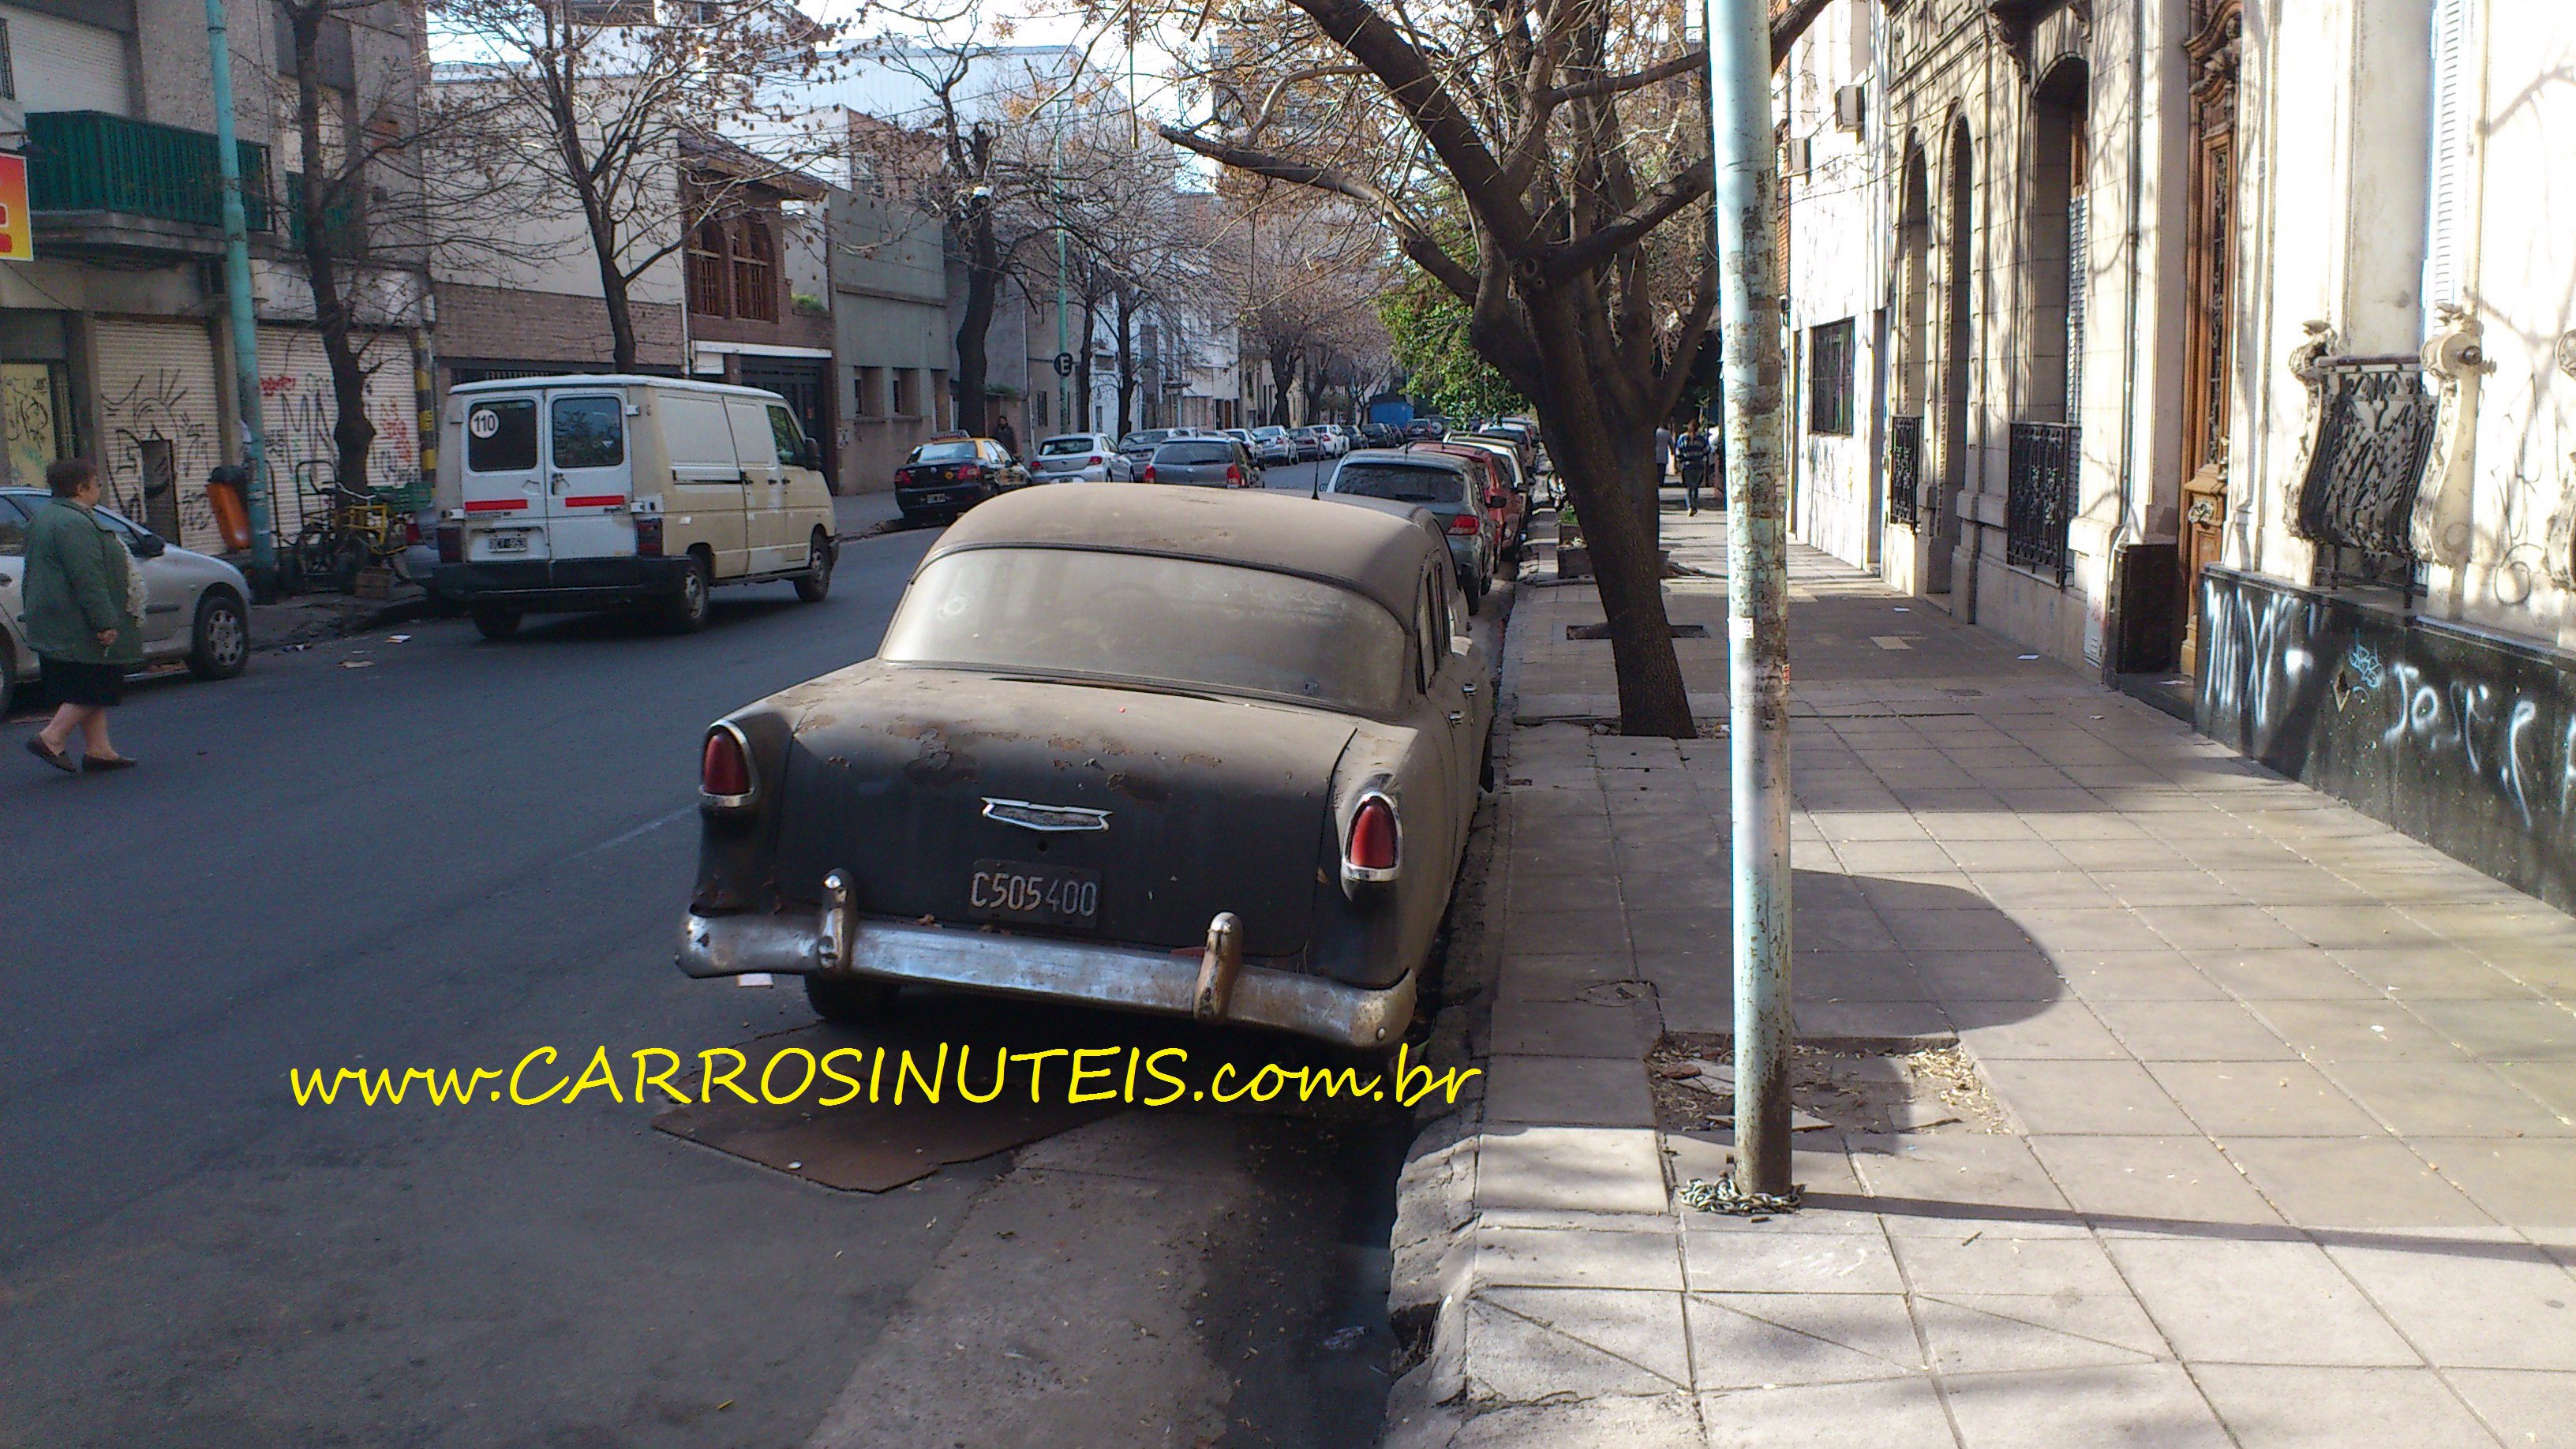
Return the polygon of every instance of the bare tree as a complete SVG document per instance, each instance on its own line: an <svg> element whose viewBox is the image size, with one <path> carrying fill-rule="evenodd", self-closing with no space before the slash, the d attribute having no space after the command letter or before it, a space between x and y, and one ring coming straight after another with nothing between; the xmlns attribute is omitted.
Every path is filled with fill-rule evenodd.
<svg viewBox="0 0 2576 1449"><path fill-rule="evenodd" d="M1231 169L1336 195L1376 215L1406 257L1468 306L1473 346L1540 409L1541 428L1591 544L1613 647L1625 733L1679 736L1695 733L1645 521L1630 501L1661 476L1653 436L1685 384L1718 296L1705 225L1712 178L1704 104L1695 83L1707 56L1681 43L1681 0L1505 0L1415 8L1385 0L1226 0L1171 12L1178 25L1212 19L1226 40L1197 78L1209 115L1164 134ZM1824 7L1826 0L1794 0L1773 18L1774 62Z"/></svg>
<svg viewBox="0 0 2576 1449"><path fill-rule="evenodd" d="M476 91L517 118L516 136L487 136L468 158L486 178L501 180L514 173L554 207L576 218L596 264L618 370L635 368L639 347L630 294L647 271L682 249L696 224L739 204L745 192L813 160L811 137L797 114L772 99L821 74L820 54L836 28L809 19L784 0L657 5L648 0L431 0L433 23L448 46L473 58L456 64L450 84ZM689 186L682 183L683 143L717 136L747 158Z"/></svg>

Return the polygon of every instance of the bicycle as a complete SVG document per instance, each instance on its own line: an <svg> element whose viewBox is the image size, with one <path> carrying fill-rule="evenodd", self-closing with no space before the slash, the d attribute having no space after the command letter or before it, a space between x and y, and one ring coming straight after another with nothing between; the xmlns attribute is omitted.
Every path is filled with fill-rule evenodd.
<svg viewBox="0 0 2576 1449"><path fill-rule="evenodd" d="M355 593L360 575L371 566L384 565L400 576L409 538L404 518L382 497L341 487L330 460L312 459L296 463L294 473L300 495L321 505L324 511L316 516L308 503L307 516L288 554L293 570L307 584L327 580L342 593Z"/></svg>

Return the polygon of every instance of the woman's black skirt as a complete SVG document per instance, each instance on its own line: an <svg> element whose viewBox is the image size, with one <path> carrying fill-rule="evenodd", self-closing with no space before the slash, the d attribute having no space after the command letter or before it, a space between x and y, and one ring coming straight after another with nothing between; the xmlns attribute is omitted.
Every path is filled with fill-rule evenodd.
<svg viewBox="0 0 2576 1449"><path fill-rule="evenodd" d="M92 707L109 707L121 704L126 669L123 665L79 662L48 656L40 656L42 680L51 695L59 702Z"/></svg>

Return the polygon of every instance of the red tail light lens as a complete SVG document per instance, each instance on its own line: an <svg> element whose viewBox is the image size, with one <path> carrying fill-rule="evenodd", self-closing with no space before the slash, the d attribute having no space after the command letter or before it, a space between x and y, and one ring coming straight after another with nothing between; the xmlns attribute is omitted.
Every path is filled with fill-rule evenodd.
<svg viewBox="0 0 2576 1449"><path fill-rule="evenodd" d="M1105 460L1102 456L1095 455L1087 458L1087 466L1099 466L1104 464Z"/></svg>
<svg viewBox="0 0 2576 1449"><path fill-rule="evenodd" d="M967 464L959 466L956 470L955 476L961 479L970 480L979 479L985 470L978 464Z"/></svg>
<svg viewBox="0 0 2576 1449"><path fill-rule="evenodd" d="M437 545L439 562L451 564L464 562L463 528L455 524L442 524L437 531Z"/></svg>
<svg viewBox="0 0 2576 1449"><path fill-rule="evenodd" d="M1393 807L1385 797L1373 795L1363 801L1354 815L1346 850L1346 865L1355 872L1392 872L1398 864L1398 826Z"/></svg>
<svg viewBox="0 0 2576 1449"><path fill-rule="evenodd" d="M719 727L708 732L702 749L701 791L708 796L732 798L749 795L751 788L750 766L740 740L732 730Z"/></svg>
<svg viewBox="0 0 2576 1449"><path fill-rule="evenodd" d="M1451 519L1447 530L1452 534L1467 535L1478 533L1480 526L1479 516L1471 512L1461 514Z"/></svg>
<svg viewBox="0 0 2576 1449"><path fill-rule="evenodd" d="M423 541L418 517L408 517L404 521L406 544L411 545L418 545Z"/></svg>
<svg viewBox="0 0 2576 1449"><path fill-rule="evenodd" d="M1228 464L1225 477L1229 486L1242 486L1245 480L1242 470L1238 464Z"/></svg>
<svg viewBox="0 0 2576 1449"><path fill-rule="evenodd" d="M664 521L658 516L639 517L634 520L636 551L639 557L658 557L664 553Z"/></svg>
<svg viewBox="0 0 2576 1449"><path fill-rule="evenodd" d="M1142 481L1146 483L1153 483L1157 481L1156 469L1149 463L1142 473Z"/></svg>

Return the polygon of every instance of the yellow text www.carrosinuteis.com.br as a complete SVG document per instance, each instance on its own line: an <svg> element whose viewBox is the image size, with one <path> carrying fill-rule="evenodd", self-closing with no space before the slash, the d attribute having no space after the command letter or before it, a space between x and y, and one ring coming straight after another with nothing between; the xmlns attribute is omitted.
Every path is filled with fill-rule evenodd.
<svg viewBox="0 0 2576 1449"><path fill-rule="evenodd" d="M551 1046L533 1047L509 1067L289 1068L289 1086L298 1106L570 1105L586 1099L634 1102L848 1105L959 1100L978 1105L1004 1100L1077 1104L1115 1102L1156 1108L1176 1103L1332 1099L1415 1104L1438 1091L1451 1103L1477 1068L1432 1068L1410 1060L1410 1045L1400 1046L1388 1070L1372 1073L1355 1066L1220 1063L1202 1078L1192 1075L1187 1048L1112 1047L1030 1050L940 1043L934 1048L785 1048L769 1056L755 1074L745 1053L727 1046L698 1051L693 1064L675 1050L649 1046L614 1055L605 1044L594 1048L577 1072L569 1069L574 1057Z"/></svg>

